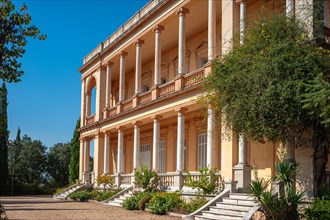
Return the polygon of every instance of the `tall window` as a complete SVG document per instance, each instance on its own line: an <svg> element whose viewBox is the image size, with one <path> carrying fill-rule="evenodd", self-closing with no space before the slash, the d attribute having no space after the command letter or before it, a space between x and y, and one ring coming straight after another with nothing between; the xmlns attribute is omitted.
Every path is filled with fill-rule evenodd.
<svg viewBox="0 0 330 220"><path fill-rule="evenodd" d="M203 168L206 167L207 163L207 133L203 133L198 135L198 162L199 168Z"/></svg>
<svg viewBox="0 0 330 220"><path fill-rule="evenodd" d="M141 166L144 165L146 165L150 170L150 155L151 157L150 153L151 145L149 144L142 144L140 147L140 162Z"/></svg>
<svg viewBox="0 0 330 220"><path fill-rule="evenodd" d="M166 142L164 141L160 141L160 173L166 173Z"/></svg>

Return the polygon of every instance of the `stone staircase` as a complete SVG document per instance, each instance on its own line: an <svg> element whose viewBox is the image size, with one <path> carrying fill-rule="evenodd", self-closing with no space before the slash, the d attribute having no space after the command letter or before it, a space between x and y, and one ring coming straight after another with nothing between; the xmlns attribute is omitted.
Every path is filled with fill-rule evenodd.
<svg viewBox="0 0 330 220"><path fill-rule="evenodd" d="M107 205L119 207L122 207L123 201L127 198L128 198L132 197L133 193L133 187L131 186L127 188L118 193L114 196L106 201L105 201Z"/></svg>
<svg viewBox="0 0 330 220"><path fill-rule="evenodd" d="M229 196L223 197L222 197L221 201L216 202L214 206L209 206L208 210L202 211L200 215L195 215L193 219L198 220L243 220L246 215L254 208L259 204L248 194L242 193L230 193Z"/></svg>
<svg viewBox="0 0 330 220"><path fill-rule="evenodd" d="M62 200L66 200L69 194L71 194L71 193L82 189L86 186L85 185L75 184L65 189L60 193L58 194L56 194L52 197L55 199Z"/></svg>

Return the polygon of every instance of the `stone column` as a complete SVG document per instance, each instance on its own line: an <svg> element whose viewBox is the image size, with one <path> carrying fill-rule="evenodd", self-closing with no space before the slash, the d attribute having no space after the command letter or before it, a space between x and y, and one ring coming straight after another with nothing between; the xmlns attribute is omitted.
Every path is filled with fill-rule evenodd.
<svg viewBox="0 0 330 220"><path fill-rule="evenodd" d="M245 135L239 135L238 140L238 158L239 160L237 165L233 168L234 170L235 179L237 182L237 188L239 192L243 192L247 190L248 186L251 181L251 168L247 163L247 141L244 136Z"/></svg>
<svg viewBox="0 0 330 220"><path fill-rule="evenodd" d="M138 40L135 42L136 48L136 62L135 67L136 65L135 76L135 95L137 95L141 93L141 70L142 66L141 57L141 48L144 43L144 41L142 40Z"/></svg>
<svg viewBox="0 0 330 220"><path fill-rule="evenodd" d="M104 141L104 170L103 168L104 172L104 175L109 174L109 168L110 162L109 162L110 146L110 136L109 134L105 132Z"/></svg>
<svg viewBox="0 0 330 220"><path fill-rule="evenodd" d="M286 0L286 13L287 17L291 17L293 14L293 7L294 9L293 5L293 1L295 0Z"/></svg>
<svg viewBox="0 0 330 220"><path fill-rule="evenodd" d="M106 77L106 104L105 102L106 109L108 109L112 106L110 106L110 102L111 86L111 68L113 64L114 63L110 62L107 64Z"/></svg>
<svg viewBox="0 0 330 220"><path fill-rule="evenodd" d="M83 184L84 176L84 140L82 139L80 139L80 150L79 155L80 153L79 160L79 180L82 181Z"/></svg>
<svg viewBox="0 0 330 220"><path fill-rule="evenodd" d="M118 130L118 142L117 159L117 173L122 173L123 171L123 165L122 161L123 157L123 129L121 126Z"/></svg>
<svg viewBox="0 0 330 220"><path fill-rule="evenodd" d="M285 161L291 163L293 163L295 160L295 148L293 144L293 140L289 140L291 139L289 137L285 144L286 154Z"/></svg>
<svg viewBox="0 0 330 220"><path fill-rule="evenodd" d="M250 182L251 182L251 168L247 163L247 141L244 135L239 133L238 138L238 158L239 160L237 165L233 168L234 170L235 179L237 182L237 187L238 191L246 191ZM244 42L246 27L246 4L245 0L241 0L237 2L241 3L240 4L240 44L243 44Z"/></svg>
<svg viewBox="0 0 330 220"><path fill-rule="evenodd" d="M154 28L155 36L155 55L154 72L154 86L158 86L160 85L161 71L161 31L165 30L164 29L164 27L160 25L158 25Z"/></svg>
<svg viewBox="0 0 330 220"><path fill-rule="evenodd" d="M184 123L185 125L184 118L184 113L188 110L185 108L181 108L177 110L178 114L177 134L177 156L176 161L177 159L177 164L176 171L181 172L182 172L184 168L183 164L184 160L183 161L184 145L184 134L185 130Z"/></svg>
<svg viewBox="0 0 330 220"><path fill-rule="evenodd" d="M208 165L211 169L213 165L213 160L212 155L213 157L213 151L214 127L214 112L212 108L210 106L208 109L207 127L207 167Z"/></svg>
<svg viewBox="0 0 330 220"><path fill-rule="evenodd" d="M159 172L159 160L160 136L160 125L159 120L162 118L160 117L162 116L158 115L154 117L153 118L153 154L152 165L152 169L156 171L157 172Z"/></svg>
<svg viewBox="0 0 330 220"><path fill-rule="evenodd" d="M84 79L82 79L81 94L81 118L80 127L84 126L85 124L86 113L85 109L86 111L86 107L85 103L86 101L85 90L85 86L86 80Z"/></svg>
<svg viewBox="0 0 330 220"><path fill-rule="evenodd" d="M184 75L186 71L185 66L185 53L186 49L185 34L185 18L187 13L188 15L189 11L189 10L185 8L180 8L178 12L177 13L179 16L179 33L178 52L178 74L176 75Z"/></svg>
<svg viewBox="0 0 330 220"><path fill-rule="evenodd" d="M240 44L243 44L244 42L244 38L246 30L246 0L239 0L240 4Z"/></svg>
<svg viewBox="0 0 330 220"><path fill-rule="evenodd" d="M133 173L135 168L138 169L139 169L140 155L140 126L141 122L135 122L134 125L134 137L133 154Z"/></svg>
<svg viewBox="0 0 330 220"><path fill-rule="evenodd" d="M211 61L215 58L216 39L216 1L214 0L208 0L208 60Z"/></svg>
<svg viewBox="0 0 330 220"><path fill-rule="evenodd" d="M119 88L119 102L123 102L125 98L125 57L127 56L127 52L123 51L119 53L120 61L120 71Z"/></svg>
<svg viewBox="0 0 330 220"><path fill-rule="evenodd" d="M90 157L89 146L90 142L89 141L85 139L84 142L84 170L83 168L84 175L83 182L85 183L89 183L89 155Z"/></svg>

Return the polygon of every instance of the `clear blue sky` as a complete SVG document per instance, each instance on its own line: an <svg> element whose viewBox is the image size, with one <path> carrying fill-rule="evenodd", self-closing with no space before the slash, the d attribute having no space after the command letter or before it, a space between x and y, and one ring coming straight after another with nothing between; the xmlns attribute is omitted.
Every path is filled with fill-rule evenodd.
<svg viewBox="0 0 330 220"><path fill-rule="evenodd" d="M21 60L24 74L20 83L14 83L7 85L8 91L8 109L10 140L15 138L18 126L21 128L21 133L42 141L48 148L57 143L70 141L76 122L80 115L80 105L81 87L80 74L77 69L82 65L82 59L101 42L103 41L136 12L148 2L148 0L30 0L22 1L12 0L16 6L21 6L24 1L28 7L28 12L32 17L32 24L37 25L48 38L44 41L30 39L24 56Z"/></svg>

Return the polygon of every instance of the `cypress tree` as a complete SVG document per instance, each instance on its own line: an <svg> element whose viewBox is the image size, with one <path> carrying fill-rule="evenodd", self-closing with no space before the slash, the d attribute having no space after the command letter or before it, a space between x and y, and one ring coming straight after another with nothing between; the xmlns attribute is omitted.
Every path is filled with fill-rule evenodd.
<svg viewBox="0 0 330 220"><path fill-rule="evenodd" d="M2 194L6 193L6 189L8 189L8 140L9 136L8 127L7 108L8 104L7 99L7 91L5 82L3 82L1 87L0 90L0 190L1 188L0 193Z"/></svg>
<svg viewBox="0 0 330 220"><path fill-rule="evenodd" d="M78 119L76 124L76 128L75 128L73 136L71 140L71 155L69 169L69 182L74 184L75 180L79 179L79 164L80 146L80 135L79 131L80 125L80 119Z"/></svg>

